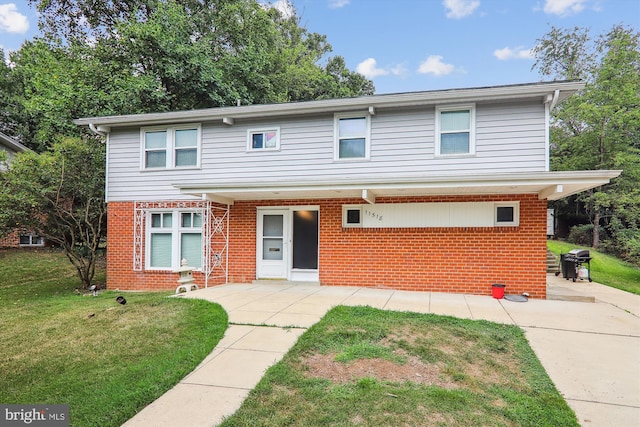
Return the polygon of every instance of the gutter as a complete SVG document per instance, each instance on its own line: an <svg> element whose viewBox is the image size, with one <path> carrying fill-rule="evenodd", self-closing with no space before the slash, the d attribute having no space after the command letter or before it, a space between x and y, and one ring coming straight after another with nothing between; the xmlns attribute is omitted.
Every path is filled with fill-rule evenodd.
<svg viewBox="0 0 640 427"><path fill-rule="evenodd" d="M92 122L88 124L90 130L99 135L104 137L107 136L110 131L110 127L106 126L97 126Z"/></svg>
<svg viewBox="0 0 640 427"><path fill-rule="evenodd" d="M230 124L232 120L314 114L331 114L343 111L364 110L418 106L430 106L451 103L494 101L531 98L539 96L545 101L558 103L571 94L584 88L584 83L577 81L558 81L537 83L475 88L456 89L374 95L360 97L283 103L279 104L260 104L245 106L221 107L197 110L83 118L74 120L75 125L100 125L108 129L111 126L135 126L159 124L168 122L179 123L198 121L220 121Z"/></svg>

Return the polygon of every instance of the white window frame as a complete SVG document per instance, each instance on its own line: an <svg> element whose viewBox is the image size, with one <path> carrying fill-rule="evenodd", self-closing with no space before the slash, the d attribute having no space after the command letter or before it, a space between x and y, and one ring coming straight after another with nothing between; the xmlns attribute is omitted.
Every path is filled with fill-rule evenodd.
<svg viewBox="0 0 640 427"><path fill-rule="evenodd" d="M280 127L266 127L262 128L248 129L247 132L247 146L246 148L247 152L280 151ZM252 142L252 136L255 134L264 134L267 132L276 132L276 147L270 147L254 148Z"/></svg>
<svg viewBox="0 0 640 427"><path fill-rule="evenodd" d="M475 155L476 151L476 107L474 102L470 104L439 106L435 108L435 134L436 144L435 155L438 157L451 157L470 156ZM441 112L465 111L469 111L470 119L469 129L460 129L455 132L469 132L469 152L465 153L461 153L441 154L441 137L442 133L441 128Z"/></svg>
<svg viewBox="0 0 640 427"><path fill-rule="evenodd" d="M355 161L370 160L371 133L371 118L369 113L336 113L334 116L334 160L344 162ZM339 157L340 138L339 127L340 120L345 119L358 119L363 117L366 121L366 129L364 135L360 135L357 137L365 139L365 157L343 158Z"/></svg>
<svg viewBox="0 0 640 427"><path fill-rule="evenodd" d="M140 129L140 145L141 149L140 162L140 170L145 171L171 170L174 169L199 169L201 166L201 147L202 133L201 124L197 123L184 124L169 126L160 126L144 127ZM180 149L175 146L175 133L179 130L189 130L194 129L197 131L196 155L196 165L175 166L176 151ZM159 131L166 131L166 143L165 148L166 152L165 167L146 167L146 132L157 132Z"/></svg>
<svg viewBox="0 0 640 427"><path fill-rule="evenodd" d="M182 227L182 213L193 213L200 214L204 221L204 213L202 209L154 209L148 211L145 219L146 223L145 232L145 269L152 271L172 271L181 266L181 234L200 234L202 239L204 239L204 223L199 227ZM155 233L171 234L171 266L151 267L151 235ZM152 214L165 214L172 213L172 226L167 228L163 227L157 228L152 228ZM204 263L204 247L202 244L201 249L201 259ZM194 271L202 271L202 267L197 267Z"/></svg>
<svg viewBox="0 0 640 427"><path fill-rule="evenodd" d="M342 228L362 228L363 219L362 205L342 205ZM359 223L348 223L348 211L353 211L351 210L356 210L360 212L360 219Z"/></svg>
<svg viewBox="0 0 640 427"><path fill-rule="evenodd" d="M519 210L520 202L518 201L511 201L507 202L494 202L494 226L519 226L519 222L520 214ZM513 208L513 221L498 221L498 208L502 207L509 207Z"/></svg>
<svg viewBox="0 0 640 427"><path fill-rule="evenodd" d="M34 234L30 234L24 233L26 234L19 234L18 239L19 237L19 246L24 247L40 247L44 246L44 240L45 239L40 236ZM28 237L29 239L29 243L22 243L21 241L23 237Z"/></svg>

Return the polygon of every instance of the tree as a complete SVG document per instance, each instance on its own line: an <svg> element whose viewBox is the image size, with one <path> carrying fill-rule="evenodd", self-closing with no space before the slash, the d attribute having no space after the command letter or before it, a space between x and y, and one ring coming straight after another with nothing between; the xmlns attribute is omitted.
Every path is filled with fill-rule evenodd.
<svg viewBox="0 0 640 427"><path fill-rule="evenodd" d="M104 173L105 151L103 145L94 140L67 139L53 145L51 150L40 154L30 151L18 154L7 166L7 170L0 175L0 233L22 228L32 230L49 241L61 247L69 260L75 267L84 287L88 287L94 278L98 249L106 234L106 204L104 200Z"/></svg>
<svg viewBox="0 0 640 427"><path fill-rule="evenodd" d="M623 173L610 184L582 194L571 199L569 204L584 212L593 226L592 247L602 246L630 260L640 261L640 190L638 186L640 175L640 60L640 34L622 26L615 26L607 33L594 40L588 37L588 31L577 29L565 31L554 28L543 38L539 40L535 50L537 58L535 65L542 74L555 78L580 78L586 81L586 87L582 92L566 101L554 111L552 135L551 166L556 170L589 169L622 169Z"/></svg>
<svg viewBox="0 0 640 427"><path fill-rule="evenodd" d="M37 151L42 151L61 136L81 136L85 130L76 128L71 119L79 117L196 109L235 105L239 102L245 105L357 96L374 93L373 83L363 76L347 69L341 56L329 57L331 47L325 36L307 31L300 23L293 7L289 4L290 14L253 0L30 0L40 13L40 26L45 36L29 42L11 56L12 66L5 80L18 90L11 113L5 123L24 144Z"/></svg>

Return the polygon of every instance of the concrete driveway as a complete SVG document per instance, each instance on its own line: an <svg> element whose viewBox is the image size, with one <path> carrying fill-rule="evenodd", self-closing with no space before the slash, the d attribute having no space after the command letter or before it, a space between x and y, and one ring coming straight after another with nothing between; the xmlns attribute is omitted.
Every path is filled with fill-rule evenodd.
<svg viewBox="0 0 640 427"><path fill-rule="evenodd" d="M124 426L209 426L217 424L237 410L250 391L258 382L268 367L279 361L307 328L315 323L332 307L339 305L367 305L382 309L451 315L462 318L481 319L517 325L523 328L532 347L558 389L576 413L582 426L640 427L640 296L634 295L594 283L582 282L573 283L549 275L549 291L555 295L577 296L592 295L595 302L548 300L530 300L524 304L482 296L346 287L329 287L300 283L265 282L253 284L230 284L182 294L186 298L200 298L220 303L229 314L230 327L214 351L190 374L171 390L127 422Z"/></svg>

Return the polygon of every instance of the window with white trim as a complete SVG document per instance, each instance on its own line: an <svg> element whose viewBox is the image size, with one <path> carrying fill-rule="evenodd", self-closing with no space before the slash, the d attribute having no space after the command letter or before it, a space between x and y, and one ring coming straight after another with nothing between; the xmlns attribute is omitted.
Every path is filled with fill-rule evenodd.
<svg viewBox="0 0 640 427"><path fill-rule="evenodd" d="M252 129L248 130L247 151L273 150L279 150L280 146L280 130L277 126L273 128L259 129Z"/></svg>
<svg viewBox="0 0 640 427"><path fill-rule="evenodd" d="M172 211L150 211L147 218L147 245L146 249L147 269L175 269L179 267L182 259L186 259L189 266L202 268L203 247L202 236L202 213L198 211L186 211L174 210Z"/></svg>
<svg viewBox="0 0 640 427"><path fill-rule="evenodd" d="M496 202L494 205L494 226L519 226L519 202Z"/></svg>
<svg viewBox="0 0 640 427"><path fill-rule="evenodd" d="M44 241L42 237L40 236L35 235L31 234L22 234L20 235L19 236L19 245L22 246L42 246L44 245Z"/></svg>
<svg viewBox="0 0 640 427"><path fill-rule="evenodd" d="M362 206L355 206L343 205L342 212L342 226L345 228L362 227Z"/></svg>
<svg viewBox="0 0 640 427"><path fill-rule="evenodd" d="M162 127L142 128L141 133L142 149L141 168L146 170L161 169L184 168L192 168L200 166L200 151L201 129L200 125L192 125L184 125L168 127Z"/></svg>
<svg viewBox="0 0 640 427"><path fill-rule="evenodd" d="M436 155L440 156L457 155L464 155L475 154L475 105L465 105L461 106L436 107Z"/></svg>
<svg viewBox="0 0 640 427"><path fill-rule="evenodd" d="M335 140L334 159L338 160L361 159L368 159L370 150L370 117L368 114L356 115L336 114L334 120L335 120L334 127Z"/></svg>

